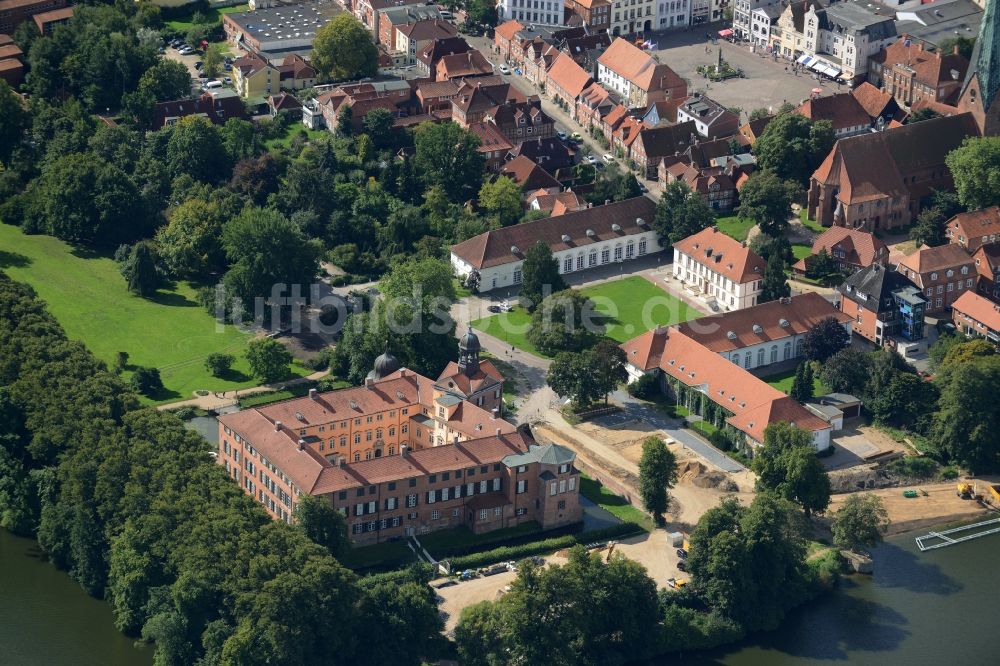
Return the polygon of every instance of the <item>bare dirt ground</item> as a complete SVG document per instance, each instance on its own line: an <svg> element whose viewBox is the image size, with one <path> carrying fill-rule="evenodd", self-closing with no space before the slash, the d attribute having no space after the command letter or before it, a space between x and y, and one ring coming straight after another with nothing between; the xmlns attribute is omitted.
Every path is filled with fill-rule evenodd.
<svg viewBox="0 0 1000 666"><path fill-rule="evenodd" d="M926 529L935 526L984 514L986 510L973 500L963 500L956 495L956 482L942 482L903 487L887 488L869 491L882 498L891 520L888 535ZM841 507L849 494L834 495L827 513L831 514ZM904 490L916 490L918 494L917 498L907 498L903 496Z"/></svg>

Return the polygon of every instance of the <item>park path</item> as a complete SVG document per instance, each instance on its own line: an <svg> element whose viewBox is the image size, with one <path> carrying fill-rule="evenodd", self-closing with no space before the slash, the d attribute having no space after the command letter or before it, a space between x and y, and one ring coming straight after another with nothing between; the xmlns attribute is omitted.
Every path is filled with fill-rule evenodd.
<svg viewBox="0 0 1000 666"><path fill-rule="evenodd" d="M282 390L288 387L322 379L329 374L329 370L322 370L309 375L278 383L260 385L253 387L220 392L211 392L203 396L196 396L190 399L157 405L157 409L162 411L176 409L184 407L194 407L209 411L213 411L237 405L239 397Z"/></svg>

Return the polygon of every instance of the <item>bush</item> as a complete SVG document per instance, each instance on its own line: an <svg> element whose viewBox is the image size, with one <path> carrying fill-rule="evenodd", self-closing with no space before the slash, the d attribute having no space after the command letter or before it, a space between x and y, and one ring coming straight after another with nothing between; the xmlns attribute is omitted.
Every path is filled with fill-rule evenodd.
<svg viewBox="0 0 1000 666"><path fill-rule="evenodd" d="M644 374L636 381L627 385L627 391L633 397L645 400L652 400L660 394L658 378L651 374Z"/></svg>
<svg viewBox="0 0 1000 666"><path fill-rule="evenodd" d="M953 465L949 465L940 469L940 478L947 480L952 480L957 479L959 475L959 471L957 467Z"/></svg>
<svg viewBox="0 0 1000 666"><path fill-rule="evenodd" d="M219 377L228 372L235 361L235 356L229 354L217 353L211 353L206 357L205 364L206 369L215 377Z"/></svg>
<svg viewBox="0 0 1000 666"><path fill-rule="evenodd" d="M363 587L373 587L385 583L391 583L400 584L411 581L421 582L425 584L434 578L435 570L430 564L422 563L415 563L403 569L364 576L358 579L358 584Z"/></svg>
<svg viewBox="0 0 1000 666"><path fill-rule="evenodd" d="M630 535L645 531L642 527L634 523L624 523L610 527L574 535L566 535L513 546L505 546L482 552L450 559L452 571L477 568L500 562L523 559L532 556L564 549L579 544L586 544Z"/></svg>
<svg viewBox="0 0 1000 666"><path fill-rule="evenodd" d="M163 390L163 385L158 369L149 367L137 367L130 379L130 383L131 387L143 395L150 397Z"/></svg>
<svg viewBox="0 0 1000 666"><path fill-rule="evenodd" d="M929 479L935 476L939 466L935 461L927 457L907 456L896 460L891 463L890 467L893 472L903 477L913 479Z"/></svg>

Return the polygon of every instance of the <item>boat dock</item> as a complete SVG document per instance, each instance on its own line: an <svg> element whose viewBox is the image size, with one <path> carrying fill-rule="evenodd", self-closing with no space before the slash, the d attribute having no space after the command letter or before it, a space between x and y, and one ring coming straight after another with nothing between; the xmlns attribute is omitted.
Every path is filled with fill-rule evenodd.
<svg viewBox="0 0 1000 666"><path fill-rule="evenodd" d="M992 534L1000 533L1000 517L960 527L932 532L916 538L915 540L921 552L953 545Z"/></svg>

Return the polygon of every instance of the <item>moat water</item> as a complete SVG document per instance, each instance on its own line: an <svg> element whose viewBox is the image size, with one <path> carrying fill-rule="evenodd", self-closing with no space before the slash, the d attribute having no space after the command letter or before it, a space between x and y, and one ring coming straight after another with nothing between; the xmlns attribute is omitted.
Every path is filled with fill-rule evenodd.
<svg viewBox="0 0 1000 666"><path fill-rule="evenodd" d="M995 609L1000 596L997 554L1000 550L1000 534L920 554L912 536L896 537L874 551L875 575L846 577L838 589L792 614L778 631L755 636L739 645L709 653L659 660L655 664L679 664L683 666L807 666L845 664L861 666L908 666L1000 663L1000 620ZM7 666L147 666L152 663L152 648L138 647L114 628L110 606L86 595L76 583L44 559L35 542L0 530L0 664Z"/></svg>

